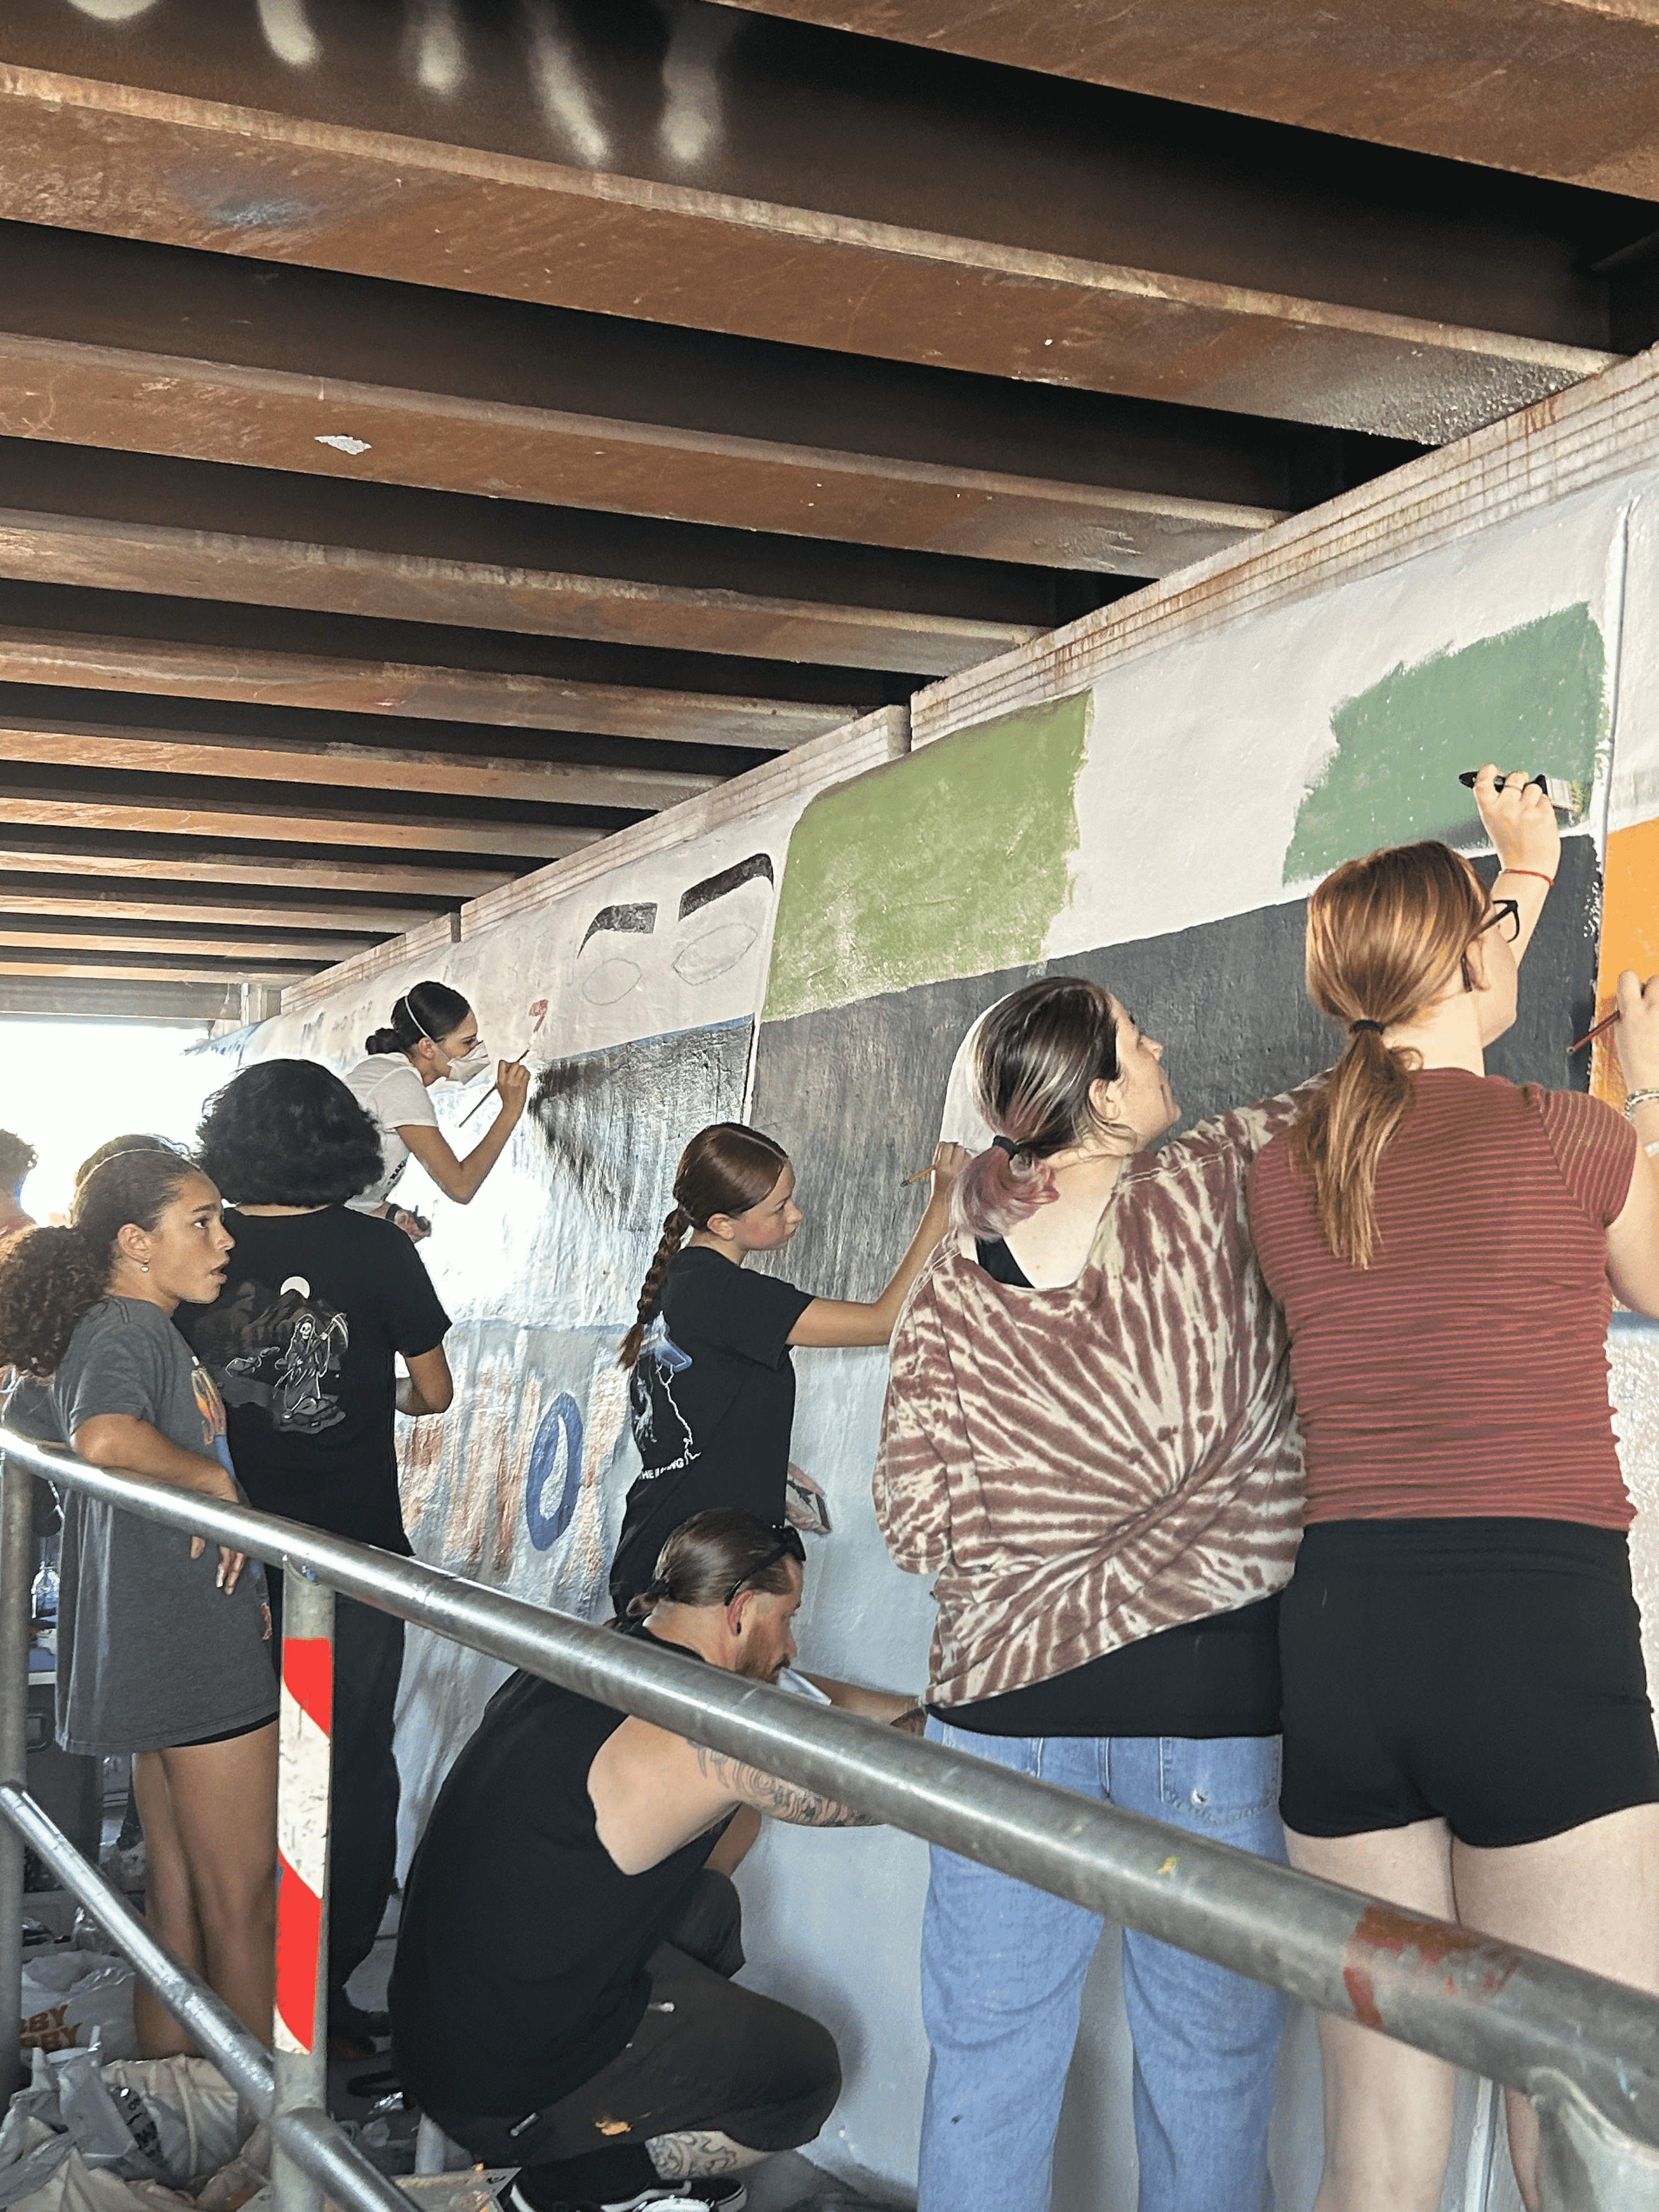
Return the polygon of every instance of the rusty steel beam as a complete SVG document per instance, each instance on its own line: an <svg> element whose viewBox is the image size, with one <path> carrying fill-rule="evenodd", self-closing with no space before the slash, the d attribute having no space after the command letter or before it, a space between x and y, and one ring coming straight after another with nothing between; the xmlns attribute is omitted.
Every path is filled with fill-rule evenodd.
<svg viewBox="0 0 1659 2212"><path fill-rule="evenodd" d="M1164 118L1129 129L1106 92L1087 92L1099 115L1038 113L1017 73L987 72L967 113L957 61L951 82L900 86L896 71L838 71L818 97L812 35L793 27L787 94L765 67L738 68L754 40L738 42L725 82L726 122L690 165L665 155L646 118L662 107L657 70L632 52L611 70L614 98L641 120L639 175L605 161L608 138L525 114L523 57L501 47L481 56L476 89L501 94L468 101L463 117L476 145L364 125L408 111L390 54L373 78L279 70L266 85L242 53L222 58L216 81L238 87L240 104L164 87L214 81L171 9L166 34L126 24L104 65L149 81L118 82L14 60L0 67L0 215L26 222L238 253L823 348L1443 442L1572 383L1612 359L1605 288L1582 273L1585 246L1569 223L1470 218L1480 184L1365 193L1364 179L1315 178L1316 221L1297 236L1296 191L1258 149L1222 147L1216 117L1187 143ZM9 38L13 56L71 58L37 6ZM603 43L603 10L587 9L581 29ZM100 49L100 34L77 25L75 52ZM1636 234L1630 217L1607 234L1607 251Z"/></svg>
<svg viewBox="0 0 1659 2212"><path fill-rule="evenodd" d="M609 641L946 675L1030 641L1043 626L876 607L839 606L734 591L511 567L326 543L308 543L74 514L0 508L0 575L108 591L140 592Z"/></svg>
<svg viewBox="0 0 1659 2212"><path fill-rule="evenodd" d="M1002 471L541 409L228 362L0 332L0 434L240 465L961 556L1158 578L1282 520L1282 509L1019 476Z"/></svg>
<svg viewBox="0 0 1659 2212"><path fill-rule="evenodd" d="M0 696L0 760L49 766L340 787L403 795L445 796L653 811L713 787L724 779L714 774L614 767L366 744L214 732L167 731L96 723L21 721L8 714L6 700Z"/></svg>
<svg viewBox="0 0 1659 2212"><path fill-rule="evenodd" d="M466 854L508 856L522 867L569 855L605 835L604 829L515 818L510 821L477 820L447 811L428 811L410 807L352 808L343 803L234 796L211 791L175 797L164 790L143 799L114 796L110 786L89 781L20 788L14 780L0 791L0 841L14 826L39 825L73 830L221 838L237 837L307 845L334 844L404 854L421 851L449 858Z"/></svg>
<svg viewBox="0 0 1659 2212"><path fill-rule="evenodd" d="M35 956L0 944L0 976L46 979L82 977L101 980L131 978L162 981L225 981L281 985L314 974L321 963L264 959L256 963L218 962L188 956L137 952L125 956L106 951L43 951Z"/></svg>
<svg viewBox="0 0 1659 2212"><path fill-rule="evenodd" d="M460 861L448 856L428 865L405 856L378 859L342 842L330 850L320 837L264 849L240 822L226 835L252 841L206 851L172 818L130 825L118 821L93 824L89 832L61 825L49 808L40 810L40 825L0 815L0 872L39 875L61 880L76 874L149 884L268 887L325 893L359 893L390 899L404 895L459 905L511 882L518 869L491 865L486 857ZM418 917L422 921L434 918L429 908Z"/></svg>
<svg viewBox="0 0 1659 2212"><path fill-rule="evenodd" d="M1282 5L1282 0L720 0L727 7L1152 95L1624 194L1659 200L1659 17L1645 9L1588 6L1569 0L1328 0L1318 8Z"/></svg>
<svg viewBox="0 0 1659 2212"><path fill-rule="evenodd" d="M331 902L315 892L290 900L275 886L261 898L216 896L194 888L149 885L143 895L93 878L63 874L49 890L38 888L30 876L9 880L0 874L0 917L56 917L69 922L102 921L137 923L177 924L261 933L277 931L319 933L347 948L333 957L343 957L373 942L420 927L434 918L431 908L411 905L351 904L343 897Z"/></svg>
<svg viewBox="0 0 1659 2212"><path fill-rule="evenodd" d="M221 960L241 967L248 963L279 963L309 970L337 962L365 949L362 940L306 933L273 938L254 931L213 930L204 925L198 931L78 927L70 920L30 927L9 907L0 912L0 951L39 952L46 955L87 952L114 957L131 953L160 954L175 957Z"/></svg>
<svg viewBox="0 0 1659 2212"><path fill-rule="evenodd" d="M857 718L860 708L561 679L556 678L168 639L89 635L0 624L0 681L266 705L741 748L769 753L793 748Z"/></svg>
<svg viewBox="0 0 1659 2212"><path fill-rule="evenodd" d="M0 977L0 1017L106 1022L135 1022L205 1029L210 1024L239 1017L240 993L235 986L87 981Z"/></svg>

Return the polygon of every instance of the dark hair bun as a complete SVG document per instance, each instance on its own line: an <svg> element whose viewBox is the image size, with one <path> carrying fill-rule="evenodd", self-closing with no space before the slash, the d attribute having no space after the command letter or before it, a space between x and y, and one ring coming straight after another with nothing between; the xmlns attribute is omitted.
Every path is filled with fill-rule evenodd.
<svg viewBox="0 0 1659 2212"><path fill-rule="evenodd" d="M384 1027L374 1032L365 1042L363 1049L367 1054L373 1055L397 1053L406 1048L397 1030L389 1027Z"/></svg>

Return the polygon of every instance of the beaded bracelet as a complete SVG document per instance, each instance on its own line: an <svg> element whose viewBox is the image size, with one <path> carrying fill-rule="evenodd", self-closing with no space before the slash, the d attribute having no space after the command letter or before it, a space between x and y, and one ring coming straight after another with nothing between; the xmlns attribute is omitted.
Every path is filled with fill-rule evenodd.
<svg viewBox="0 0 1659 2212"><path fill-rule="evenodd" d="M1659 1101L1659 1088L1651 1087L1636 1091L1628 1094L1625 1101L1623 1109L1626 1117L1633 1120L1634 1109L1641 1105Z"/></svg>

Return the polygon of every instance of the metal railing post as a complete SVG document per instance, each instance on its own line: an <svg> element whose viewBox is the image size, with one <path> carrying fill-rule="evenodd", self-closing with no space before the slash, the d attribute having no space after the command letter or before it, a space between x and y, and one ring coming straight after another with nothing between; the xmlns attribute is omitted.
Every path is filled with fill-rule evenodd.
<svg viewBox="0 0 1659 2212"><path fill-rule="evenodd" d="M27 1787L27 1705L33 1557L33 1474L13 1457L0 1457L0 1785ZM24 1869L24 1839L9 1824L0 1824L0 2098L9 2097L21 2074L21 1954Z"/></svg>
<svg viewBox="0 0 1659 2212"><path fill-rule="evenodd" d="M278 1815L279 1878L275 2020L275 2114L327 2112L328 1984L327 1869L330 1826L334 1651L334 1594L302 1565L283 1560L282 1685L279 1717ZM320 2212L324 2197L320 2182L282 2147L279 2131L273 2146L272 2185L276 2212Z"/></svg>
<svg viewBox="0 0 1659 2212"><path fill-rule="evenodd" d="M1540 2128L1540 2198L1541 2212L1659 2212L1659 2152L1613 2130L1566 2077L1559 2076L1534 2092L1533 2101Z"/></svg>

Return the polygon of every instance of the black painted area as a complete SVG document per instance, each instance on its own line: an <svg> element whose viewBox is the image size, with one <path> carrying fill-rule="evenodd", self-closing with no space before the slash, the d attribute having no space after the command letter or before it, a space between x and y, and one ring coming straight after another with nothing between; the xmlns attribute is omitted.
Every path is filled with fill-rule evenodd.
<svg viewBox="0 0 1659 2212"><path fill-rule="evenodd" d="M558 1193L561 1210L575 1209L580 1218L575 1236L601 1238L659 1230L673 1203L672 1188L680 1155L690 1137L711 1121L740 1118L753 1024L744 1019L617 1045L553 1063L540 1074L532 1093L529 1116L548 1148L548 1186ZM590 1250L590 1264L603 1265L603 1253Z"/></svg>
<svg viewBox="0 0 1659 2212"><path fill-rule="evenodd" d="M779 1271L818 1294L867 1299L879 1293L921 1215L922 1188L900 1188L904 1176L932 1158L951 1062L968 1027L995 1000L1048 969L1035 965L944 981L762 1026L751 1120L785 1146L795 1164L805 1221ZM1340 1033L1309 1003L1304 986L1304 902L1297 901L1146 940L1093 950L1052 965L1106 984L1152 1035L1162 1040L1185 1127L1222 1109L1285 1089L1331 1060L1341 1045ZM1600 897L1600 870L1591 840L1574 837L1564 845L1560 872L1522 974L1520 1019L1486 1056L1490 1073L1559 1088L1585 1087L1587 1054L1569 1064L1565 1048L1593 1019Z"/></svg>

